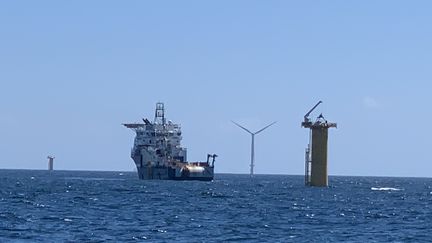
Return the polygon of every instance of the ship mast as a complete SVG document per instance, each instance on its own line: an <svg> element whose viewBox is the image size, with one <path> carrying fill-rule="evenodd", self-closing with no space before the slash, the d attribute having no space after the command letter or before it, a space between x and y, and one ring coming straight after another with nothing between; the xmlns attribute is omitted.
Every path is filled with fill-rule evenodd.
<svg viewBox="0 0 432 243"><path fill-rule="evenodd" d="M165 123L164 108L164 103L160 102L159 101L156 105L155 116L154 123L156 124L160 124L165 125L166 121Z"/></svg>

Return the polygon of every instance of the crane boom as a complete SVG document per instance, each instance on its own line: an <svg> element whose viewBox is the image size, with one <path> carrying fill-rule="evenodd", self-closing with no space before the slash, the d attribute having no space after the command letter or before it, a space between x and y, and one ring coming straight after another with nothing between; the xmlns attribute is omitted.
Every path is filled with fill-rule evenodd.
<svg viewBox="0 0 432 243"><path fill-rule="evenodd" d="M304 119L304 121L305 123L309 121L309 120L308 118L311 113L322 103L324 102L320 101L309 111L309 112L305 114Z"/></svg>

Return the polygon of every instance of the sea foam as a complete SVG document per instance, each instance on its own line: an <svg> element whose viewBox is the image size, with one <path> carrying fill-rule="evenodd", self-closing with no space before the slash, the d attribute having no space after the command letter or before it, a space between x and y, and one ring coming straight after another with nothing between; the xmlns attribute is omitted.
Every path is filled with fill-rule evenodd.
<svg viewBox="0 0 432 243"><path fill-rule="evenodd" d="M372 187L371 190L376 191L401 191L402 189L395 188L389 187Z"/></svg>

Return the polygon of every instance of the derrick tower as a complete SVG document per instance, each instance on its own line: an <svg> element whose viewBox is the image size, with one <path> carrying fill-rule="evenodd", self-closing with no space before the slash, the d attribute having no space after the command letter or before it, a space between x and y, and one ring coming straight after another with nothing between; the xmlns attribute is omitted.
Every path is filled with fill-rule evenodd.
<svg viewBox="0 0 432 243"><path fill-rule="evenodd" d="M315 122L312 122L309 116L323 101L319 101L304 117L304 121L301 123L302 127L310 129L309 142L308 146L305 152L305 184L309 186L325 187L328 186L328 169L327 162L328 140L328 128L337 128L337 123L332 123L327 121L321 113L318 117Z"/></svg>

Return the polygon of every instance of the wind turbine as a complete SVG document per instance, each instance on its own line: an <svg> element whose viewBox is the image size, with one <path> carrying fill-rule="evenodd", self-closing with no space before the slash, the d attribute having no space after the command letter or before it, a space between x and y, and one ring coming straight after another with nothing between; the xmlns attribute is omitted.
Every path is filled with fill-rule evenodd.
<svg viewBox="0 0 432 243"><path fill-rule="evenodd" d="M233 123L244 130L250 134L251 134L252 139L251 144L251 157L250 172L250 176L253 176L254 174L255 159L254 150L255 150L254 147L255 136L276 123L277 122L274 122L268 125L254 133L249 130L248 129L233 121L232 121Z"/></svg>

